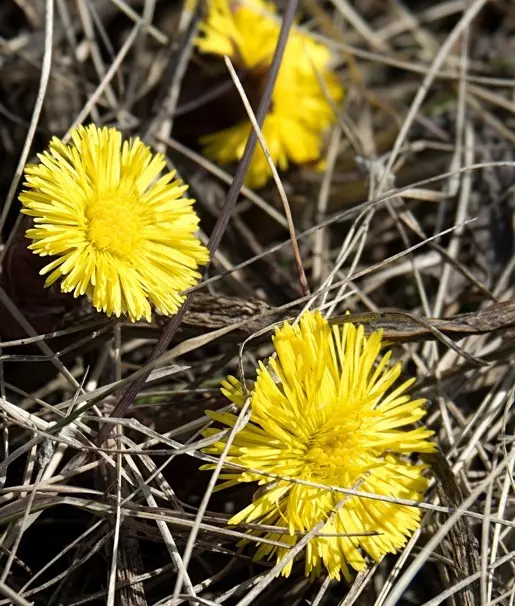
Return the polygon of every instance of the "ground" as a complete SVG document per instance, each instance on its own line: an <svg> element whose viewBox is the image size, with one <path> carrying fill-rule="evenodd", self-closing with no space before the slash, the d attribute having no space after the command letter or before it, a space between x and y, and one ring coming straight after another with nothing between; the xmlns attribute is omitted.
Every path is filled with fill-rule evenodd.
<svg viewBox="0 0 515 606"><path fill-rule="evenodd" d="M197 52L194 42L206 5L153 0L70 2L3 0L0 6L0 186L2 236L0 290L2 457L0 464L0 604L173 604L177 562L188 560L188 579L175 603L240 604L261 579L255 604L432 604L512 604L514 595L513 474L515 293L514 282L515 5L508 0L401 2L397 0L303 0L296 10L297 25L306 26L333 48L335 72L346 92L333 125L325 132L322 160L279 171L283 194L272 179L260 189L229 187L246 166L215 166L203 157L198 138L244 119L245 111L222 59ZM272 355L271 326L297 317L307 302L333 319L347 314L368 333L381 327L405 376L417 378L410 395L428 399L426 425L434 431L439 453L422 457L431 469L432 482L424 498L421 534L401 553L372 564L349 582L306 578L301 556L288 578L265 576L274 562L252 562L253 547L240 548L227 518L256 498L257 485L248 484L212 494L200 432L209 422L203 411L228 405L219 388L221 380L242 370L253 381L257 362ZM187 184L200 218L200 238L215 251L203 283L189 291L185 317L154 314L151 322L109 318L93 309L87 299L61 293L58 282L45 290L40 271L45 262L27 249L28 218L20 214L23 167L77 122L113 126L160 151ZM99 450L97 432L101 424L104 438L113 430L124 438L107 440ZM246 93L255 109L263 89L249 86ZM149 367L149 360L166 353L158 369ZM118 424L102 424L114 409ZM279 11L286 11L292 0L279 0Z"/></svg>

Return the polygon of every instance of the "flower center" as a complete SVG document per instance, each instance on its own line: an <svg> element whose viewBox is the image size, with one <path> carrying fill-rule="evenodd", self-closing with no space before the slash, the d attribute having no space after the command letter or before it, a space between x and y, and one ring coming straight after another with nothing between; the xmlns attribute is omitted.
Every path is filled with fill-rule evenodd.
<svg viewBox="0 0 515 606"><path fill-rule="evenodd" d="M88 221L87 235L90 242L97 250L108 252L119 258L127 258L132 252L140 238L140 231L142 227L142 221L136 210L137 206L135 197L130 191L124 192L117 191L111 194L104 194L88 203L86 214Z"/></svg>
<svg viewBox="0 0 515 606"><path fill-rule="evenodd" d="M317 440L309 450L306 457L314 464L320 467L331 469L338 468L350 453L344 437L335 436L324 440Z"/></svg>
<svg viewBox="0 0 515 606"><path fill-rule="evenodd" d="M354 431L345 431L340 428L334 431L323 432L312 439L306 454L306 460L309 466L311 478L332 484L338 484L343 486L351 485L363 466L363 447Z"/></svg>

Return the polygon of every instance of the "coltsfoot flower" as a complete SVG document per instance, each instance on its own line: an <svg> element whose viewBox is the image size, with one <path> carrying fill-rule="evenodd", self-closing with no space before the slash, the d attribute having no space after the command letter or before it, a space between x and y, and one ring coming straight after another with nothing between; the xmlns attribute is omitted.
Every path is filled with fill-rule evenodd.
<svg viewBox="0 0 515 606"><path fill-rule="evenodd" d="M308 542L305 553L305 575L318 575L324 566L332 579L350 578L350 568L360 572L366 568L366 556L379 562L385 554L397 552L420 524L420 508L346 495L331 490L330 485L392 497L420 501L428 484L424 475L425 465L409 461L414 453L434 452L436 446L429 438L433 433L424 427L413 427L425 414L423 399L411 400L406 391L414 380L395 385L401 373L401 363L390 364L391 351L381 355L382 333L378 331L366 337L362 326L357 327L350 323L333 327L317 312L306 312L296 326L285 323L275 331L274 343L276 354L260 365L250 396L250 421L235 437L226 461L245 467L242 471L228 467L220 477L225 480L218 488L225 488L243 482L258 482L261 486L250 505L232 517L230 524L249 523L287 527L287 533L253 530L248 532L294 546L301 537L321 521L326 521L319 534ZM230 377L223 384L222 392L240 408L245 402L242 387L237 379ZM279 562L289 549L263 543L256 552L255 559L276 557ZM224 426L233 427L237 418L233 413L209 411L209 415ZM273 480L259 471L329 486L327 489L298 484L288 479ZM219 456L226 445L224 437L205 451ZM289 575L292 567L291 562L282 569L282 575ZM204 434L211 437L220 430L210 427Z"/></svg>
<svg viewBox="0 0 515 606"><path fill-rule="evenodd" d="M291 30L272 98L271 108L265 119L262 131L274 163L279 169L286 170L290 161L300 164L316 161L320 158L322 147L322 134L335 120L333 109L327 97L337 104L343 96L343 89L336 77L330 70L331 56L329 49L298 30ZM236 66L247 73L248 77L259 83L270 67L280 30L280 24L274 4L260 0L213 0L208 3L208 13L200 28L202 35L197 42L198 49L206 53L229 56ZM221 164L226 164L241 159L252 126L248 120L227 129L205 136L201 140L205 155ZM262 149L258 144L246 177L246 184L253 187L262 187L270 177L271 172Z"/></svg>
<svg viewBox="0 0 515 606"><path fill-rule="evenodd" d="M193 200L180 197L188 188L170 172L159 176L166 165L163 154L154 154L137 136L123 142L121 133L114 128L90 126L76 128L71 135L72 143L66 144L53 137L48 150L38 155L40 163L26 166L24 189L20 196L23 207L22 212L33 217L34 227L27 230L26 236L33 241L29 247L36 255L56 257L40 271L47 276L45 287L61 279L61 290L74 296L87 295L96 309L110 315L127 314L132 321L151 318L151 302L162 314L174 314L184 299L181 292L195 284L201 277L196 268L208 261L208 252L195 235L200 220L193 209Z"/></svg>

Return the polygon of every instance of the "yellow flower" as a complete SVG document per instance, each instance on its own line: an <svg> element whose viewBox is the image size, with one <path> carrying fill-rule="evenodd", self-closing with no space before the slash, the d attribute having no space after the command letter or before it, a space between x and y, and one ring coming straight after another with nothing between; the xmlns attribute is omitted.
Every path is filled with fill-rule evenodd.
<svg viewBox="0 0 515 606"><path fill-rule="evenodd" d="M333 109L326 98L326 93L334 103L340 101L343 95L343 89L330 69L331 55L328 48L297 30L291 30L272 98L272 105L263 125L263 134L275 165L284 171L290 160L299 164L318 160L321 154L323 133L334 121ZM261 81L271 63L279 34L280 26L273 4L258 0L212 0L209 4L209 11L201 29L203 35L196 43L202 52L220 55L228 55L239 68L249 72L248 77ZM241 159L251 128L250 122L246 121L229 128L203 137L201 141L204 146L204 154L222 165ZM259 144L251 161L246 180L247 186L262 187L272 174Z"/></svg>
<svg viewBox="0 0 515 606"><path fill-rule="evenodd" d="M115 128L77 127L71 134L72 143L67 145L53 137L48 150L38 156L40 163L25 168L25 189L20 196L24 213L33 217L34 227L27 230L26 236L34 242L28 247L38 255L57 257L42 269L41 274L50 273L45 282L46 287L62 277L61 291L73 293L75 297L86 294L97 310L118 316L125 312L134 321L151 317L151 301L162 314L176 313L184 298L181 292L196 283L200 277L196 267L208 261L208 252L195 235L200 220L192 207L194 200L181 198L187 187L171 172L159 177L166 164L163 154L154 154L138 137L122 143L122 135Z"/></svg>
<svg viewBox="0 0 515 606"><path fill-rule="evenodd" d="M413 400L405 393L413 380L394 386L401 372L401 363L390 364L391 351L380 356L382 335L380 331L366 337L362 326L346 325L333 327L317 312L306 312L295 327L287 323L276 330L274 341L276 354L259 365L256 382L250 395L251 420L235 437L226 461L255 471L239 471L228 467L220 477L225 480L218 488L233 486L240 482L257 482L265 487L257 491L253 503L232 517L230 524L249 523L287 527L286 533L255 530L248 533L293 545L320 521L326 521L319 534L308 542L305 554L305 573L315 575L325 566L331 578L350 577L349 567L359 571L366 569L366 554L378 562L385 554L397 552L420 524L419 508L337 493L330 489L312 487L283 479L273 480L260 471L324 485L358 490L390 497L420 501L428 483L423 473L427 466L409 461L413 453L435 451L435 444L428 439L433 433L424 427L407 427L419 421L425 413L423 400ZM244 403L243 389L237 379L231 377L223 383L222 392L240 408ZM278 561L287 554L288 548L262 544L255 555L256 560L275 555ZM208 412L211 417L225 426L233 427L237 418L233 413ZM225 438L206 449L209 454L221 454L225 445ZM215 435L219 430L211 427L204 432L206 436ZM292 563L283 568L282 575L289 575Z"/></svg>

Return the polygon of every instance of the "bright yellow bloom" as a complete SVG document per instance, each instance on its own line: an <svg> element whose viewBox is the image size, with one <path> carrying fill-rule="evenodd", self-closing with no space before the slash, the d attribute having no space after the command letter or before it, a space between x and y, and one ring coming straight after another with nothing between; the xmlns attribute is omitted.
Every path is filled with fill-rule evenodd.
<svg viewBox="0 0 515 606"><path fill-rule="evenodd" d="M274 341L276 354L259 366L256 382L250 395L251 414L249 423L235 436L226 461L257 471L237 471L228 467L221 477L226 480L219 488L233 486L240 482L258 482L266 487L257 492L253 502L230 520L230 524L251 523L287 527L287 533L256 530L251 533L294 546L303 535L321 521L326 521L320 533L308 542L305 554L305 574L319 574L323 565L333 579L350 578L350 567L358 571L366 569L366 554L378 562L385 554L397 552L420 524L420 509L367 498L349 497L331 490L301 485L288 480L274 480L258 472L265 472L325 485L358 490L390 497L420 501L428 483L423 474L426 465L409 462L410 454L435 451L435 444L428 439L433 433L424 427L410 427L425 415L424 400L412 400L405 392L413 380L394 386L401 372L401 364L390 364L391 351L380 356L382 335L380 331L366 337L362 326L347 325L333 327L317 312L307 312L295 327L287 323L276 330ZM243 389L237 379L231 377L223 383L222 392L240 408L244 401ZM279 562L289 549L262 543L255 556L257 560L275 555ZM208 412L211 417L225 426L233 427L237 418L233 413ZM212 454L220 454L226 445L224 439L205 450ZM219 430L211 427L204 432L206 436L215 435ZM283 568L282 575L290 575L291 563Z"/></svg>
<svg viewBox="0 0 515 606"><path fill-rule="evenodd" d="M327 99L327 94L334 103L340 101L343 95L343 89L330 69L331 55L328 48L297 30L293 30L290 34L272 97L272 105L263 125L263 134L275 165L284 171L290 161L301 164L318 160L321 154L323 133L334 121L333 109ZM205 53L228 55L238 68L249 71L249 77L260 81L271 63L279 34L280 26L273 4L258 0L212 0L209 4L209 12L201 28L203 35L197 42L198 48ZM251 128L250 122L246 121L230 128L205 136L202 140L205 155L223 165L241 159ZM246 180L248 186L262 187L272 174L259 144L251 161Z"/></svg>
<svg viewBox="0 0 515 606"><path fill-rule="evenodd" d="M87 127L80 126L71 133L72 143L67 145L53 137L48 150L38 156L41 163L25 167L25 189L20 196L24 213L33 217L34 227L27 230L26 236L34 242L28 247L38 255L58 257L41 270L42 274L50 273L45 282L46 287L62 277L61 291L73 293L75 297L86 294L97 310L118 316L125 313L134 321L151 317L151 301L162 314L176 313L184 298L181 292L199 281L198 266L207 262L208 252L195 235L200 220L192 207L194 200L181 198L187 187L171 172L159 176L166 164L163 154L154 154L138 137L122 142L122 134L116 129L91 125Z"/></svg>

